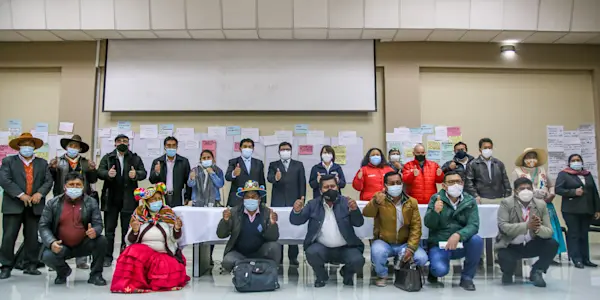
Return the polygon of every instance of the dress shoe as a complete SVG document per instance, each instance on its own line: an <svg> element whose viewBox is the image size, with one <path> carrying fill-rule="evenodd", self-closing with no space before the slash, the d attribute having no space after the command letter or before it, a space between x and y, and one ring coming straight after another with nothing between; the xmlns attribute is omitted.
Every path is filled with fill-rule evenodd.
<svg viewBox="0 0 600 300"><path fill-rule="evenodd" d="M107 268L110 267L111 267L112 264L112 260L109 259L105 259L103 263L103 267Z"/></svg>
<svg viewBox="0 0 600 300"><path fill-rule="evenodd" d="M387 285L387 278L385 277L377 277L375 281L375 285L379 287L386 287Z"/></svg>
<svg viewBox="0 0 600 300"><path fill-rule="evenodd" d="M314 287L317 288L324 287L326 285L326 281L318 280L316 280L314 284Z"/></svg>
<svg viewBox="0 0 600 300"><path fill-rule="evenodd" d="M353 280L353 275L347 276L345 270L346 266L345 266L340 269L340 274L343 278L343 284L346 286L352 286L354 285Z"/></svg>
<svg viewBox="0 0 600 300"><path fill-rule="evenodd" d="M106 286L107 284L106 280L101 276L103 275L97 275L93 276L90 276L90 277L87 282L87 283L96 285L97 286Z"/></svg>
<svg viewBox="0 0 600 300"><path fill-rule="evenodd" d="M476 289L474 284L472 280L461 280L459 286L463 288L464 290L469 291L475 291Z"/></svg>
<svg viewBox="0 0 600 300"><path fill-rule="evenodd" d="M539 287L546 287L546 283L543 278L542 271L533 269L530 274L530 281L532 282L534 286Z"/></svg>
<svg viewBox="0 0 600 300"><path fill-rule="evenodd" d="M583 264L584 266L589 267L595 268L599 266L598 265L588 260L589 261L584 261Z"/></svg>
<svg viewBox="0 0 600 300"><path fill-rule="evenodd" d="M67 282L67 278L69 277L72 272L72 269L70 268L68 268L67 272L61 275L57 274L57 276L54 282L57 285L65 284Z"/></svg>
<svg viewBox="0 0 600 300"><path fill-rule="evenodd" d="M79 265L78 263L76 267L79 269L89 269L90 267L88 263L80 263Z"/></svg>
<svg viewBox="0 0 600 300"><path fill-rule="evenodd" d="M561 264L562 263L555 260L552 260L550 264L552 266L560 266Z"/></svg>
<svg viewBox="0 0 600 300"><path fill-rule="evenodd" d="M581 262L574 262L574 267L579 269L583 269L584 268L584 264Z"/></svg>
<svg viewBox="0 0 600 300"><path fill-rule="evenodd" d="M437 288L443 288L444 286L444 284L440 282L439 282L438 278L432 275L433 274L428 274L427 280L430 284L432 287Z"/></svg>
<svg viewBox="0 0 600 300"><path fill-rule="evenodd" d="M35 267L37 266L28 266L23 270L23 274L34 275L41 275L41 272Z"/></svg>
<svg viewBox="0 0 600 300"><path fill-rule="evenodd" d="M11 277L11 269L7 268L2 268L0 272L0 280L3 279L7 279Z"/></svg>
<svg viewBox="0 0 600 300"><path fill-rule="evenodd" d="M502 284L505 285L510 285L514 283L513 279L513 275L511 274L503 273L502 278Z"/></svg>
<svg viewBox="0 0 600 300"><path fill-rule="evenodd" d="M290 259L290 265L293 266L299 266L299 261L296 259Z"/></svg>

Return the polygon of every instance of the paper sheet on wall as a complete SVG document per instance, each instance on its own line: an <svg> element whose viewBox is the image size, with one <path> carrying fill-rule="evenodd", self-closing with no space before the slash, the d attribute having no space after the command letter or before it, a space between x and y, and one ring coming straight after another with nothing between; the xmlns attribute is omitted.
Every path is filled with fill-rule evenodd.
<svg viewBox="0 0 600 300"><path fill-rule="evenodd" d="M447 127L447 133L448 137L462 136L460 135L462 135L460 127L456 126L449 126L451 127Z"/></svg>
<svg viewBox="0 0 600 300"><path fill-rule="evenodd" d="M101 157L102 157L111 152L115 150L114 141L112 138L104 138L100 139Z"/></svg>
<svg viewBox="0 0 600 300"><path fill-rule="evenodd" d="M224 140L227 135L227 127L219 126L210 126L212 127L208 127L208 138L214 139L217 140Z"/></svg>
<svg viewBox="0 0 600 300"><path fill-rule="evenodd" d="M299 155L311 155L313 154L313 150L314 146L312 145L299 145L298 150L299 148Z"/></svg>
<svg viewBox="0 0 600 300"><path fill-rule="evenodd" d="M548 125L547 128L547 137L550 138L562 138L563 136L564 126L558 125Z"/></svg>
<svg viewBox="0 0 600 300"><path fill-rule="evenodd" d="M194 128L177 128L176 133L178 140L183 141L193 141L195 137L194 138L195 135Z"/></svg>
<svg viewBox="0 0 600 300"><path fill-rule="evenodd" d="M268 146L278 145L280 143L277 137L278 136L272 135L268 136L262 136L261 138L263 145Z"/></svg>
<svg viewBox="0 0 600 300"><path fill-rule="evenodd" d="M7 145L0 145L0 166L1 164L3 159L8 156L13 155L15 155L19 152L15 150L14 150Z"/></svg>
<svg viewBox="0 0 600 300"><path fill-rule="evenodd" d="M259 129L257 128L241 128L241 131L240 140L245 138L249 138L256 142L259 141L260 138L259 133Z"/></svg>
<svg viewBox="0 0 600 300"><path fill-rule="evenodd" d="M427 151L436 150L440 150L441 152L441 142L439 141L431 141L431 140L427 142Z"/></svg>
<svg viewBox="0 0 600 300"><path fill-rule="evenodd" d="M140 138L145 139L157 139L158 137L158 125L156 124L152 124L148 125L140 125Z"/></svg>
<svg viewBox="0 0 600 300"><path fill-rule="evenodd" d="M418 127L414 128L409 128L411 134L421 134L421 135L423 134L421 128L422 127Z"/></svg>
<svg viewBox="0 0 600 300"><path fill-rule="evenodd" d="M276 136L279 143L283 142L287 142L292 143L293 141L293 132L291 131L275 131L275 136Z"/></svg>
<svg viewBox="0 0 600 300"><path fill-rule="evenodd" d="M111 136L111 128L102 128L98 129L98 138L110 138Z"/></svg>
<svg viewBox="0 0 600 300"><path fill-rule="evenodd" d="M199 141L195 140L185 140L185 149L189 150L198 149L199 149Z"/></svg>
<svg viewBox="0 0 600 300"><path fill-rule="evenodd" d="M578 127L579 136L582 137L595 137L595 128L594 124L583 124Z"/></svg>
<svg viewBox="0 0 600 300"><path fill-rule="evenodd" d="M309 125L307 124L296 124L294 128L294 130L295 134L299 135L303 135L308 133L309 129Z"/></svg>
<svg viewBox="0 0 600 300"><path fill-rule="evenodd" d="M161 149L161 141L158 139L148 139L146 142L147 149Z"/></svg>
<svg viewBox="0 0 600 300"><path fill-rule="evenodd" d="M31 130L30 133L31 133L33 137L40 139L45 143L49 142L48 141L48 132L39 132L35 130Z"/></svg>
<svg viewBox="0 0 600 300"><path fill-rule="evenodd" d="M394 133L401 134L406 134L410 135L410 131L411 132L409 128L405 127L397 127L399 128L394 128Z"/></svg>
<svg viewBox="0 0 600 300"><path fill-rule="evenodd" d="M454 155L453 145L455 145L451 142L442 142L441 145L441 149L442 155L440 163L442 163L442 164L453 159Z"/></svg>
<svg viewBox="0 0 600 300"><path fill-rule="evenodd" d="M562 139L564 139L561 137L548 137L547 142L547 148L548 152L564 152L564 148Z"/></svg>
<svg viewBox="0 0 600 300"><path fill-rule="evenodd" d="M202 140L202 150L208 150L212 152L214 157L216 157L217 141L215 140Z"/></svg>
<svg viewBox="0 0 600 300"><path fill-rule="evenodd" d="M234 136L241 135L241 127L239 126L227 126L226 129L226 135L229 136Z"/></svg>
<svg viewBox="0 0 600 300"><path fill-rule="evenodd" d="M347 162L347 150L346 145L340 145L336 146L333 146L336 158L335 163L339 164L340 165L345 165Z"/></svg>
<svg viewBox="0 0 600 300"><path fill-rule="evenodd" d="M118 121L117 123L117 127L119 131L127 131L131 130L131 122L129 121Z"/></svg>
<svg viewBox="0 0 600 300"><path fill-rule="evenodd" d="M166 137L173 136L174 132L174 125L172 124L160 124L159 126L158 137L159 139L164 140Z"/></svg>
<svg viewBox="0 0 600 300"><path fill-rule="evenodd" d="M457 143L462 141L462 135L458 136L452 136L448 137L448 141L453 145L455 145Z"/></svg>
<svg viewBox="0 0 600 300"><path fill-rule="evenodd" d="M448 131L446 126L436 126L435 129L435 139L441 141L447 141L448 139Z"/></svg>
<svg viewBox="0 0 600 300"><path fill-rule="evenodd" d="M10 132L8 131L0 131L0 145L7 145L9 142Z"/></svg>
<svg viewBox="0 0 600 300"><path fill-rule="evenodd" d="M431 124L422 124L421 127L421 133L424 134L434 134L434 128L435 126Z"/></svg>
<svg viewBox="0 0 600 300"><path fill-rule="evenodd" d="M59 130L57 131L68 133L72 133L74 129L74 123L70 122L60 122L59 125Z"/></svg>
<svg viewBox="0 0 600 300"><path fill-rule="evenodd" d="M49 130L49 124L47 123L36 123L35 131L38 132L48 132Z"/></svg>
<svg viewBox="0 0 600 300"><path fill-rule="evenodd" d="M324 138L325 140L324 131L316 130L309 130L307 134L306 135L306 142L307 144L320 145L324 144Z"/></svg>
<svg viewBox="0 0 600 300"><path fill-rule="evenodd" d="M411 134L410 137L410 142L417 144L419 144L423 143L423 135L421 134Z"/></svg>
<svg viewBox="0 0 600 300"><path fill-rule="evenodd" d="M386 141L389 142L400 142L409 141L410 139L410 134L396 133L386 133Z"/></svg>
<svg viewBox="0 0 600 300"><path fill-rule="evenodd" d="M338 136L338 143L341 145L355 145L357 142L357 136L356 131L339 131ZM337 159L337 151L336 153L336 161Z"/></svg>

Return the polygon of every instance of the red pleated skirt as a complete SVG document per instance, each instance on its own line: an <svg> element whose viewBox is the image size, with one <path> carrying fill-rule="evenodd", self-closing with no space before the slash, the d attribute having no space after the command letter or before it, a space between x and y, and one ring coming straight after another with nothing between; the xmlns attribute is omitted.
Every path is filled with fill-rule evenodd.
<svg viewBox="0 0 600 300"><path fill-rule="evenodd" d="M183 264L173 257L165 253L160 253L143 244L134 244L127 247L119 256L111 284L111 292L116 293L146 293L156 291L167 291L180 290L189 282L190 278L186 273L185 258L183 256Z"/></svg>

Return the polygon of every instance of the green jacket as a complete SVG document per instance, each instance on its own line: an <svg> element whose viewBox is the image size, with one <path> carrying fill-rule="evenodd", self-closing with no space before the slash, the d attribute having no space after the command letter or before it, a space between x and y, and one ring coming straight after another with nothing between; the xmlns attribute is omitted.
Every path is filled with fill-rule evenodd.
<svg viewBox="0 0 600 300"><path fill-rule="evenodd" d="M463 193L462 199L455 210L446 194L446 191L442 189L431 197L424 219L424 225L429 229L428 244L435 245L442 241L446 241L455 233L459 233L461 242L468 240L478 232L479 228L479 218L478 207L474 198L467 193ZM438 214L434 209L436 200L438 196L444 204L442 211Z"/></svg>

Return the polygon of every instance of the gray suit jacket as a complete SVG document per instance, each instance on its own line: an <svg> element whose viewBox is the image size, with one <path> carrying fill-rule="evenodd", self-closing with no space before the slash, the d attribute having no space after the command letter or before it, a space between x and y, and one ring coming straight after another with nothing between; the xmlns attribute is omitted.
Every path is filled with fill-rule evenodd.
<svg viewBox="0 0 600 300"><path fill-rule="evenodd" d="M23 163L18 154L4 158L0 170L0 185L4 189L2 205L2 214L18 214L22 213L25 207L23 202L17 197L22 193L26 193L26 176ZM45 197L51 190L53 183L53 179L49 170L47 161L41 158L35 158L32 162L34 175L33 178L33 194L40 193L43 197L39 203L33 205L33 211L35 215L41 215L45 205Z"/></svg>
<svg viewBox="0 0 600 300"><path fill-rule="evenodd" d="M552 238L553 232L547 207L545 202L541 200L532 199L528 206L530 210L530 217L535 215L541 218L542 224L538 233L536 234L527 227L528 223L523 221L523 213L521 207L517 202L520 201L513 197L502 199L498 212L497 219L499 228L499 232L496 240L495 249L507 248L511 241L520 235L525 235L528 231L532 238L538 237L544 239Z"/></svg>
<svg viewBox="0 0 600 300"><path fill-rule="evenodd" d="M293 206L294 202L304 196L306 196L306 183L305 170L302 162L290 159L288 170L286 171L282 161L280 160L274 161L270 163L268 171L267 180L272 184L271 203L271 207L289 207ZM275 179L277 171L278 168L282 174L282 178L278 181Z"/></svg>

